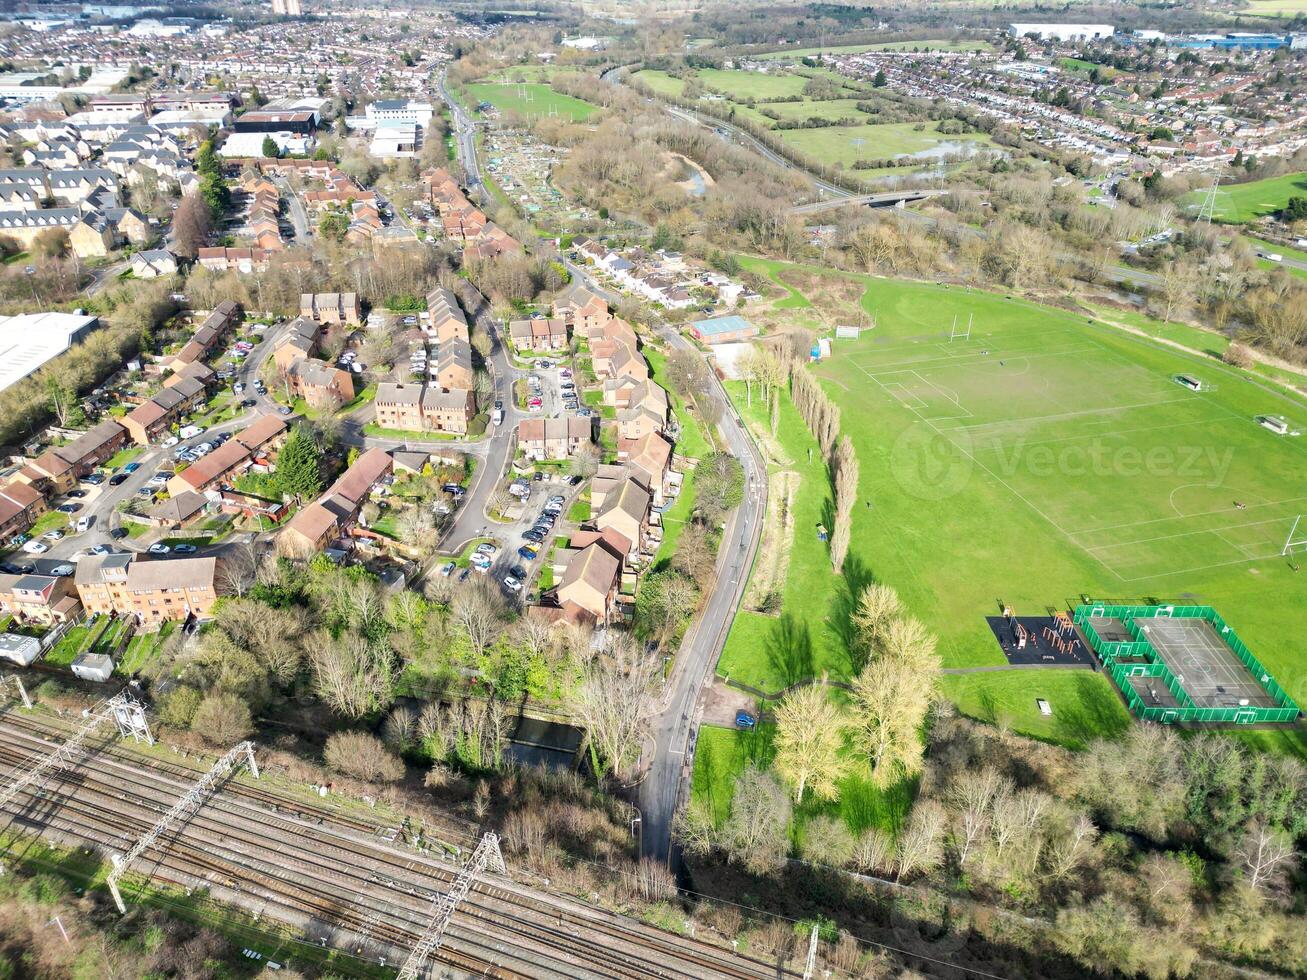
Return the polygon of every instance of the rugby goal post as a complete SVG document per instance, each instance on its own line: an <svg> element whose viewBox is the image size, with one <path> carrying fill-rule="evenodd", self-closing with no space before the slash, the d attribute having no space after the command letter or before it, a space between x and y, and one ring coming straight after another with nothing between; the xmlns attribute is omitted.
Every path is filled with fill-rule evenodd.
<svg viewBox="0 0 1307 980"><path fill-rule="evenodd" d="M1296 549L1307 548L1307 525L1303 525L1303 515L1299 514L1295 518L1280 555L1288 556Z"/></svg>
<svg viewBox="0 0 1307 980"><path fill-rule="evenodd" d="M971 330L974 317L974 314L970 314L964 328L959 328L957 315L954 317L950 332L949 339L950 342L957 340L969 340L971 335Z"/></svg>

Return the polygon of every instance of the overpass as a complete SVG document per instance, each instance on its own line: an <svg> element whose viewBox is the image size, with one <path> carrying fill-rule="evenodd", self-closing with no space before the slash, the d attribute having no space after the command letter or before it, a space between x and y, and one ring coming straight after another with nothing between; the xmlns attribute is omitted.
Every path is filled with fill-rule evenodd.
<svg viewBox="0 0 1307 980"><path fill-rule="evenodd" d="M873 208L896 206L919 201L948 193L946 189L912 189L863 195L842 197L836 199L822 200L796 206L790 209L793 214L811 214L851 205L861 205Z"/></svg>

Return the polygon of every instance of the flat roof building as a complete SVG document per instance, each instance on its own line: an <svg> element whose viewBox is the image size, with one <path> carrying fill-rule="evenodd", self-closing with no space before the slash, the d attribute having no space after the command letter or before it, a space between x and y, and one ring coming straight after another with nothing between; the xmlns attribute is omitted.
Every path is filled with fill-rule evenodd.
<svg viewBox="0 0 1307 980"><path fill-rule="evenodd" d="M43 312L0 317L0 391L33 373L53 358L67 351L74 342L81 339L98 324L98 317L54 312Z"/></svg>

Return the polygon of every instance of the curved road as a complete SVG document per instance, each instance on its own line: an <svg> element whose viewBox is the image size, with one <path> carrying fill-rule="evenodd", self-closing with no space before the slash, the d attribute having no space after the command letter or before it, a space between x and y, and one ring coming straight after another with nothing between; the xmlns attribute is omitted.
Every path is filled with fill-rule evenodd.
<svg viewBox="0 0 1307 980"><path fill-rule="evenodd" d="M675 870L680 856L671 839L671 827L683 789L687 791L698 721L698 700L716 665L741 597L758 546L766 503L766 469L715 375L710 396L723 405L720 428L728 451L742 461L746 483L745 499L728 520L718 557L716 586L683 642L660 699L659 714L649 724L656 751L638 791L641 814L641 850L644 855L668 862ZM450 96L442 73L436 84L454 119L456 143L471 189L479 186L473 125L467 113ZM661 339L673 348L693 350L693 345L667 324L653 324ZM618 298L598 285L586 271L562 257L567 269L610 303ZM481 513L484 507L468 498L460 510L463 521ZM506 372L497 376L497 385L507 376L507 357L499 352ZM502 427L509 431L516 426L511 412ZM511 399L505 398L505 408L511 407Z"/></svg>

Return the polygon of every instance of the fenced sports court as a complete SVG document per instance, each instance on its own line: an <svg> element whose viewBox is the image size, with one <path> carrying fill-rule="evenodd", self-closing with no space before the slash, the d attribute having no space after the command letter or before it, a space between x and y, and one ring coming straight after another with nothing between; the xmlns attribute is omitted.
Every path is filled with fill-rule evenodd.
<svg viewBox="0 0 1307 980"><path fill-rule="evenodd" d="M1163 723L1212 722L1243 724L1296 721L1300 709L1212 607L1201 606L1083 604L1076 609L1073 617L1125 698L1132 712L1142 719Z"/></svg>

